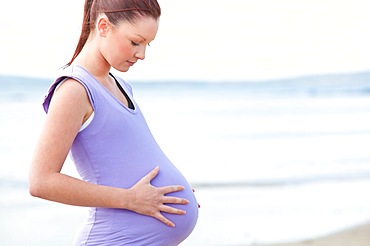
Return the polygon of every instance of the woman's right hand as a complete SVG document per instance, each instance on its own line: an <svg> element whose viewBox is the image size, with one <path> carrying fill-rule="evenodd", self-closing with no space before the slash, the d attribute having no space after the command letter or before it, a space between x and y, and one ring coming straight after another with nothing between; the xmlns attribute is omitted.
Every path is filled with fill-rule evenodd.
<svg viewBox="0 0 370 246"><path fill-rule="evenodd" d="M179 209L166 205L169 204L187 204L190 202L186 199L172 196L167 196L166 194L179 191L184 190L184 187L179 185L174 185L162 187L156 187L151 184L151 181L156 177L159 172L159 168L158 166L150 172L139 181L132 187L130 189L133 194L132 200L128 203L130 203L129 209L140 214L151 216L159 220L168 226L175 227L175 224L164 216L161 212L163 212L181 215L187 213L183 210Z"/></svg>

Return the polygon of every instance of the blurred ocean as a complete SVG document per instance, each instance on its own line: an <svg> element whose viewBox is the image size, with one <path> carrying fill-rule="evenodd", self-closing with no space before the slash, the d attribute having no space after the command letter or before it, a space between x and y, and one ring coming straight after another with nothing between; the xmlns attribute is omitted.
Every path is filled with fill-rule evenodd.
<svg viewBox="0 0 370 246"><path fill-rule="evenodd" d="M249 245L297 240L323 235L359 224L370 220L370 115L370 73L317 76L271 81L207 83L203 81L131 82L135 97L145 115L153 133L164 151L196 189L196 195L201 206L198 224L192 235L181 245ZM70 245L76 230L84 214L84 208L68 206L33 198L28 195L27 174L32 152L45 116L41 106L42 98L52 80L2 76L0 80L0 192L0 244L9 246L22 245ZM77 175L69 159L62 171L71 175Z"/></svg>

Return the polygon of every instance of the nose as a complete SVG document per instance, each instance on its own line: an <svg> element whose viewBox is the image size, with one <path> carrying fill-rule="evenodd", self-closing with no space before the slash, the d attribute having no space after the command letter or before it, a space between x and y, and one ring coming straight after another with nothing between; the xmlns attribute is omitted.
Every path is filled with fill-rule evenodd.
<svg viewBox="0 0 370 246"><path fill-rule="evenodd" d="M136 52L135 57L138 59L143 60L145 59L145 55L146 47L144 46L142 47Z"/></svg>

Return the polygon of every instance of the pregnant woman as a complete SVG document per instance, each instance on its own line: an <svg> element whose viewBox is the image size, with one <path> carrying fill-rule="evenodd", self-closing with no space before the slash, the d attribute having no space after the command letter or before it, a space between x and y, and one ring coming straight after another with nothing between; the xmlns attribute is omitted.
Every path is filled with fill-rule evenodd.
<svg viewBox="0 0 370 246"><path fill-rule="evenodd" d="M178 245L189 236L196 224L198 216L198 204L189 183L164 154L154 139L138 106L133 97L132 88L128 82L110 73L111 67L124 73L139 60L144 60L146 47L156 36L161 9L156 0L86 0L85 5L82 32L74 55L61 74L51 86L45 98L43 106L47 114L46 121L34 153L29 176L29 187L31 195L45 199L72 205L89 207L89 213L76 237L74 245L121 246L125 245L146 246L167 246ZM81 180L61 173L62 167L69 153L81 177Z"/></svg>

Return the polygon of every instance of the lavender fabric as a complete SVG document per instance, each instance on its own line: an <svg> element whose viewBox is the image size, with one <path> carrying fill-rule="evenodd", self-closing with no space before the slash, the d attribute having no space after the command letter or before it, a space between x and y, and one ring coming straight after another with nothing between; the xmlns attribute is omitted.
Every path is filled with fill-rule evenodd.
<svg viewBox="0 0 370 246"><path fill-rule="evenodd" d="M74 245L121 246L125 245L146 246L170 246L179 244L190 235L196 224L198 216L198 204L189 183L180 172L165 155L153 137L143 115L133 97L131 86L125 80L115 77L133 102L135 109L128 108L118 100L90 74L83 68L79 66L72 66L67 69L50 87L43 104L45 111L47 112L54 91L57 85L66 78L73 78L82 84L86 90L95 113L94 117L89 125L83 130L79 132L73 143L70 154L82 179L89 182L101 185L124 188L130 188L158 165L160 169L158 176L153 179L152 184L158 187L170 185L183 185L186 190L172 193L169 195L186 198L191 202L186 205L171 205L186 210L186 215L163 214L176 224L175 228L167 226L153 217L138 214L129 210L105 208L89 208L88 215L77 236Z"/></svg>

